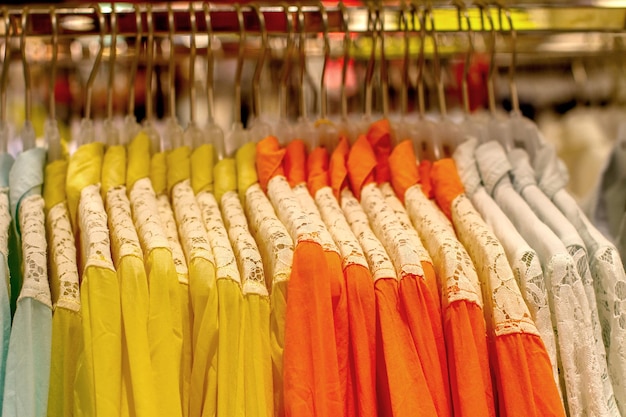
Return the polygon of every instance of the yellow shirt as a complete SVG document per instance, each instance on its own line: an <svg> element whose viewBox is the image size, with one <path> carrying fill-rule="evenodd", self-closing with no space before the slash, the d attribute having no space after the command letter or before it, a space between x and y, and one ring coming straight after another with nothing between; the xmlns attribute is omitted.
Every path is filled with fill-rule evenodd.
<svg viewBox="0 0 626 417"><path fill-rule="evenodd" d="M74 416L104 417L120 415L121 391L121 320L120 291L116 274L111 258L109 235L103 202L99 192L100 171L102 164L103 146L99 143L91 143L80 147L72 156L69 162L66 186L69 210L74 230L79 232L82 266L82 279L80 291L83 337L79 355L75 385Z"/></svg>
<svg viewBox="0 0 626 417"><path fill-rule="evenodd" d="M182 317L180 307L178 278L169 244L159 217L157 199L149 177L150 167L149 139L145 132L140 132L128 146L128 169L126 181L129 190L134 222L138 232L144 255L145 267L148 279L149 295L149 307L148 330L150 342L153 379L156 387L157 405L160 415L171 417L183 416L180 394L180 372L182 348Z"/></svg>
<svg viewBox="0 0 626 417"><path fill-rule="evenodd" d="M187 262L189 274L189 290L192 314L192 343L193 359L189 397L189 415L213 417L217 412L217 362L218 340L218 301L215 262L201 214L189 182L189 164L178 164L177 155L181 154L184 162L189 151L183 147L168 154L168 188L171 195L176 219Z"/></svg>
<svg viewBox="0 0 626 417"><path fill-rule="evenodd" d="M241 276L244 278L243 289L244 298L242 319L244 331L240 352L243 357L243 368L245 400L245 417L274 417L272 369L272 360L270 340L270 302L265 280L262 258L256 243L250 232L243 208L236 192L237 173L234 159L224 159L215 165L215 194L219 201L224 220L235 255ZM254 349L246 348L253 345Z"/></svg>
<svg viewBox="0 0 626 417"><path fill-rule="evenodd" d="M46 213L46 225L50 254L49 277L54 311L52 319L52 341L50 379L48 399L48 417L69 417L73 414L74 384L79 345L77 341L82 337L80 303L78 272L76 258L76 247L66 203L65 192L67 161L59 160L47 165L45 173L44 194Z"/></svg>
<svg viewBox="0 0 626 417"><path fill-rule="evenodd" d="M102 193L105 201L112 244L113 261L116 266L120 289L123 332L122 359L122 416L142 416L149 417L157 415L155 387L153 382L150 355L150 344L148 332L149 298L148 282L144 266L143 256L137 233L133 224L130 203L126 194L126 149L122 146L111 146L105 153L102 172Z"/></svg>

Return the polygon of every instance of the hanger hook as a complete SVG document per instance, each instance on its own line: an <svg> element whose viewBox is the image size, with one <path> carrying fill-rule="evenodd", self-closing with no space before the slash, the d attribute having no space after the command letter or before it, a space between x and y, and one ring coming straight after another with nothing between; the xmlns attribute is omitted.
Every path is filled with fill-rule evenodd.
<svg viewBox="0 0 626 417"><path fill-rule="evenodd" d="M11 25L10 16L8 7L4 6L3 9L3 14L5 26L5 37L4 54L2 68L2 76L0 82L0 94L1 98L0 109L0 122L5 126L7 119L7 113L6 109L7 105L6 94L6 90L8 78L9 62L10 57Z"/></svg>
<svg viewBox="0 0 626 417"><path fill-rule="evenodd" d="M241 123L241 83L243 70L246 35L244 16L240 5L235 3L234 7L237 14L239 29L239 43L237 63L235 78L235 89L234 112L234 123L238 124Z"/></svg>
<svg viewBox="0 0 626 417"><path fill-rule="evenodd" d="M346 120L348 111L346 86L347 76L347 70L350 57L351 35L349 25L349 19L350 19L348 11L342 0L339 4L339 7L341 11L342 21L344 32L344 40L343 44L344 52L342 67L341 88L340 92L341 100L341 113L342 119Z"/></svg>
<svg viewBox="0 0 626 417"><path fill-rule="evenodd" d="M329 31L328 14L326 9L322 2L318 2L318 6L322 21L324 48L324 60L321 74L320 85L321 104L320 109L320 118L325 119L327 115L327 90L325 80L327 66L330 56L330 48Z"/></svg>
<svg viewBox="0 0 626 417"><path fill-rule="evenodd" d="M52 31L52 36L51 40L52 52L51 69L49 91L49 109L50 119L55 120L56 118L55 88L58 54L58 21L55 6L50 6L50 15Z"/></svg>
<svg viewBox="0 0 626 417"><path fill-rule="evenodd" d="M372 40L370 57L366 71L365 80L365 114L366 118L371 118L373 96L372 96L374 71L376 63L376 56L377 36L376 32L377 24L377 16L374 10L374 5L370 4L368 7L368 29L371 33L371 38Z"/></svg>
<svg viewBox="0 0 626 417"><path fill-rule="evenodd" d="M91 102L93 90L93 85L102 60L104 49L105 25L105 21L100 6L97 4L92 7L94 8L98 18L100 29L100 47L93 66L87 82L86 90L85 109L85 119L90 119L91 115Z"/></svg>
<svg viewBox="0 0 626 417"><path fill-rule="evenodd" d="M259 23L259 27L261 35L261 50L258 58L256 64L253 76L253 82L252 86L253 90L253 107L254 115L258 118L260 114L260 81L268 46L268 37L264 13L263 13L258 5L254 4L253 3L252 8L255 12Z"/></svg>
<svg viewBox="0 0 626 417"><path fill-rule="evenodd" d="M380 71L382 94L382 109L383 117L387 118L389 105L388 82L388 76L385 51L385 38L384 15L384 8L381 10L378 6L376 9L377 25L376 30L377 34L380 39L380 46L381 50L380 57L381 60L380 65Z"/></svg>
<svg viewBox="0 0 626 417"><path fill-rule="evenodd" d="M297 12L298 27L299 65L299 83L300 87L299 96L299 112L302 119L306 119L307 115L306 106L304 81L305 65L305 28L304 13L301 5L299 5Z"/></svg>
<svg viewBox="0 0 626 417"><path fill-rule="evenodd" d="M214 115L213 111L214 101L213 78L214 74L213 65L213 52L212 48L213 32L210 5L207 1L203 6L205 17L205 23L208 37L207 50L207 95L208 119L209 123L213 123L214 119Z"/></svg>
<svg viewBox="0 0 626 417"><path fill-rule="evenodd" d="M409 26L407 17L408 9L406 4L403 0L401 4L400 21L400 25L403 31L403 38L404 42L402 72L402 79L403 87L401 91L401 115L406 116L408 109L408 97L409 79L408 75L409 69L409 62L408 64L410 53Z"/></svg>
<svg viewBox="0 0 626 417"><path fill-rule="evenodd" d="M494 22L490 12L487 7L480 7L481 19L481 28L484 32L485 28L484 16L486 16L489 26L490 36L489 53L490 57L487 84L487 88L489 109L492 115L495 114L496 109L495 100L495 95L493 77L495 70L495 53L496 35Z"/></svg>
<svg viewBox="0 0 626 417"><path fill-rule="evenodd" d="M470 114L470 103L468 81L469 75L469 71L471 64L471 59L474 52L473 36L474 36L468 12L464 5L458 3L458 9L459 27L463 29L462 21L465 20L466 24L466 31L468 39L468 48L465 57L463 69L462 86L463 109L466 114Z"/></svg>
<svg viewBox="0 0 626 417"><path fill-rule="evenodd" d="M146 50L147 54L146 71L146 120L150 121L153 116L152 78L154 70L154 26L152 6L149 2L146 6L146 15L148 32L147 37Z"/></svg>
<svg viewBox="0 0 626 417"><path fill-rule="evenodd" d="M136 75L138 67L139 57L141 51L142 31L143 30L142 23L142 19L140 7L136 3L134 7L135 11L136 33L135 40L136 50L134 55L129 78L129 88L128 111L128 115L134 117L135 107L135 85Z"/></svg>
<svg viewBox="0 0 626 417"><path fill-rule="evenodd" d="M293 40L292 41L293 29L293 24L289 10L289 5L285 3L282 7L283 7L285 14L287 29L287 42L282 71L280 78L280 88L281 118L287 118L287 84L288 84L291 67L291 52Z"/></svg>
<svg viewBox="0 0 626 417"><path fill-rule="evenodd" d="M501 16L503 10L508 23L511 40L511 62L509 68L509 83L512 105L513 114L519 114L520 110L518 92L516 82L515 80L516 76L517 54L517 33L513 25L512 17L509 8L500 8L499 12Z"/></svg>
<svg viewBox="0 0 626 417"><path fill-rule="evenodd" d="M434 72L437 89L440 113L443 118L447 117L447 112L444 87L442 73L443 70L440 61L438 42L438 35L436 29L434 16L431 9L428 12L431 28L430 29L433 42L434 66Z"/></svg>
<svg viewBox="0 0 626 417"><path fill-rule="evenodd" d="M426 9L421 8L419 15L420 31L420 45L418 63L417 85L418 93L418 107L420 118L425 118L425 96L424 79L425 57L426 28Z"/></svg>
<svg viewBox="0 0 626 417"><path fill-rule="evenodd" d="M26 51L26 35L29 13L29 7L25 6L22 11L21 22L21 26L22 30L21 35L21 56L23 68L23 72L25 83L25 120L30 122L31 118L31 84L30 71Z"/></svg>
<svg viewBox="0 0 626 417"><path fill-rule="evenodd" d="M117 35L118 31L117 22L117 17L115 7L115 3L111 3L110 23L111 27L111 34L109 72L108 84L107 99L107 118L111 120L113 116L113 103L114 81L115 72L114 71L116 60Z"/></svg>
<svg viewBox="0 0 626 417"><path fill-rule="evenodd" d="M195 123L196 115L196 97L195 76L196 44L197 28L195 7L193 2L189 2L190 26L190 58L189 71L190 93L190 123Z"/></svg>
<svg viewBox="0 0 626 417"><path fill-rule="evenodd" d="M176 108L175 85L175 54L174 56L175 48L174 42L175 28L175 20L172 5L172 3L168 3L167 7L168 19L168 38L170 45L169 53L168 70L169 107L170 117L174 120L176 117Z"/></svg>

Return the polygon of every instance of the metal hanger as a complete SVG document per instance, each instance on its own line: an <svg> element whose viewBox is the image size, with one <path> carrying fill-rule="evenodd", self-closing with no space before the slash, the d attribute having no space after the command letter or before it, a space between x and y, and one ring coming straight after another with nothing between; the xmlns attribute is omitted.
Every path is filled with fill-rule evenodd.
<svg viewBox="0 0 626 417"><path fill-rule="evenodd" d="M376 32L378 16L374 9L374 5L370 4L368 7L368 29L371 34L371 52L366 69L365 80L365 105L364 116L368 125L371 120L373 97L373 81L377 57L376 53L377 45L377 34ZM364 131L359 133L365 133Z"/></svg>
<svg viewBox="0 0 626 417"><path fill-rule="evenodd" d="M153 154L161 150L161 141L160 136L154 126L153 119L153 100L152 87L154 68L154 51L156 46L154 36L154 26L152 6L149 2L146 6L146 15L148 32L146 49L147 47L146 80L146 118L144 122L143 129L144 133L149 137L150 143L150 152Z"/></svg>
<svg viewBox="0 0 626 417"><path fill-rule="evenodd" d="M114 124L113 117L113 100L115 76L115 67L117 51L117 35L118 31L117 22L117 16L115 8L115 3L111 3L111 7L110 18L111 32L110 36L111 40L109 48L110 49L109 60L109 71L107 95L107 116L104 122L104 126L106 142L107 146L114 146L119 144L119 132Z"/></svg>
<svg viewBox="0 0 626 417"><path fill-rule="evenodd" d="M172 149L177 148L183 145L183 130L178 122L176 114L175 69L176 71L174 36L175 38L175 19L173 11L172 4L168 3L167 7L168 21L168 35L169 45L168 72L169 116L166 120L165 125L165 131L161 143L161 151L168 151Z"/></svg>
<svg viewBox="0 0 626 417"><path fill-rule="evenodd" d="M189 3L190 31L190 52L189 75L190 90L189 94L190 102L190 119L187 128L184 133L183 139L184 145L193 148L200 146L204 141L204 134L199 128L196 123L196 95L195 70L196 54L197 50L196 43L197 32L196 15L195 7L193 2Z"/></svg>
<svg viewBox="0 0 626 417"><path fill-rule="evenodd" d="M205 141L223 149L224 145L224 131L214 122L214 86L213 77L214 79L213 44L213 35L210 5L209 3L204 3L203 7L204 11L206 28L208 37L207 52L207 73L206 77L207 106L208 116L207 123L204 129L205 131Z"/></svg>
<svg viewBox="0 0 626 417"><path fill-rule="evenodd" d="M48 153L47 155L48 163L62 158L62 152L60 138L60 134L56 118L55 86L56 78L58 55L58 21L55 7L50 7L50 15L52 30L52 40L51 38L52 53L49 90L49 104L48 108L49 116L46 120L44 129L46 142L48 147Z"/></svg>
<svg viewBox="0 0 626 417"><path fill-rule="evenodd" d="M261 36L261 49L256 63L252 81L252 88L253 118L249 126L248 140L255 142L259 141L271 134L271 128L269 124L263 121L261 116L260 91L260 80L268 48L268 37L265 19L265 16L258 5L251 5L252 9L256 12Z"/></svg>
<svg viewBox="0 0 626 417"><path fill-rule="evenodd" d="M306 66L305 43L306 42L304 13L301 4L297 12L298 48L299 84L299 118L294 132L297 138L302 139L305 143L310 151L319 146L319 140L318 135L313 125L308 118L306 100L305 78Z"/></svg>
<svg viewBox="0 0 626 417"><path fill-rule="evenodd" d="M23 8L21 19L21 25L22 29L21 36L21 56L25 86L25 120L20 135L22 146L22 152L35 147L36 136L31 120L32 106L32 96L30 71L26 51L26 36L29 13L29 7L27 6Z"/></svg>
<svg viewBox="0 0 626 417"><path fill-rule="evenodd" d="M239 4L234 5L237 16L239 27L239 39L237 63L235 77L235 83L233 117L233 124L228 139L228 150L223 143L221 146L216 145L218 160L226 156L233 157L237 149L241 146L247 143L247 131L245 130L241 121L241 86L245 54L246 32L245 23L243 13Z"/></svg>
<svg viewBox="0 0 626 417"><path fill-rule="evenodd" d="M135 84L138 67L139 58L141 51L143 32L142 17L140 7L137 3L134 7L135 11L135 21L136 25L135 46L136 50L134 54L129 77L129 82L127 115L125 119L124 128L124 134L121 138L124 144L128 143L141 130L140 126L137 122L134 112L135 112ZM147 95L147 99L151 98Z"/></svg>
<svg viewBox="0 0 626 417"><path fill-rule="evenodd" d="M6 5L3 9L3 16L5 27L5 31L4 54L2 68L2 75L0 81L0 154L6 153L9 139L9 128L7 118L7 96L6 92L8 77L10 53L11 25L10 16L8 8Z"/></svg>
<svg viewBox="0 0 626 417"><path fill-rule="evenodd" d="M80 139L79 144L87 144L95 141L95 132L92 119L91 118L91 104L93 92L93 85L102 61L104 49L105 27L105 20L99 5L95 5L94 8L99 21L100 33L99 39L100 47L88 79L86 88L85 107L85 116L81 122Z"/></svg>
<svg viewBox="0 0 626 417"><path fill-rule="evenodd" d="M282 6L285 14L287 30L287 41L283 59L282 68L280 76L280 88L279 92L280 110L280 114L278 123L275 129L275 134L281 145L286 145L289 140L293 139L292 134L293 130L287 114L287 99L288 85L291 68L291 57L293 45L293 24L291 15L289 9L289 5L286 3Z"/></svg>

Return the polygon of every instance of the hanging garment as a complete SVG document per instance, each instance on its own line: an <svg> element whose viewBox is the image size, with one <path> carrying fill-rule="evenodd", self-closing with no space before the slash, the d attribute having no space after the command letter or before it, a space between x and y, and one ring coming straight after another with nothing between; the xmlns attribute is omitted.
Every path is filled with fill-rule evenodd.
<svg viewBox="0 0 626 417"><path fill-rule="evenodd" d="M43 192L46 212L46 226L49 245L49 275L53 307L50 375L47 416L52 417L72 417L74 399L74 382L80 343L82 337L79 284L76 247L66 203L65 185L68 163L64 160L56 160L46 166ZM2 194L0 194L0 208L2 203Z"/></svg>
<svg viewBox="0 0 626 417"><path fill-rule="evenodd" d="M342 260L336 242L324 223L321 214L307 188L306 181L307 177L306 172L306 151L304 141L296 139L290 142L287 147L283 164L284 173L300 205L308 217L323 225L325 233L320 234L322 245L325 249L328 263L334 266L333 270L341 270L340 295L334 310L335 331L336 335L338 361L342 394L346 410L345 416L354 416L356 412L357 401L354 395L354 369L350 362L350 344L349 323L348 302L346 288L346 281L347 277L342 267Z"/></svg>
<svg viewBox="0 0 626 417"><path fill-rule="evenodd" d="M586 247L576 229L539 188L534 177L534 171L530 164L527 153L522 149L514 149L509 154L509 160L513 167L511 171L514 187L538 216L561 240L574 260L578 272L581 278L590 310L592 328L595 340L596 353L601 372L605 399L613 416L619 415L610 376L607 367L607 358L602 336L602 329L599 318L595 292L590 271Z"/></svg>
<svg viewBox="0 0 626 417"><path fill-rule="evenodd" d="M204 416L215 417L217 412L217 362L218 340L218 300L215 261L208 237L194 193L189 184L190 170L189 162L182 153L182 164L176 164L178 156L174 154L168 155L168 189L172 199L178 230L186 257L189 274L189 289L192 323L192 350L193 354L189 398L189 416L196 417Z"/></svg>
<svg viewBox="0 0 626 417"><path fill-rule="evenodd" d="M6 365L11 329L12 312L11 305L11 273L9 267L9 243L12 237L11 216L9 205L9 173L14 161L11 155L3 152L0 156L0 411L2 408L4 389L4 383L6 371Z"/></svg>
<svg viewBox="0 0 626 417"><path fill-rule="evenodd" d="M527 241L537 252L541 259L555 323L561 364L565 382L565 389L570 416L580 416L584 415L605 416L611 415L604 397L602 374L598 363L591 321L591 313L582 282L572 258L561 241L534 213L524 200L514 189L508 175L511 167L501 145L497 142L491 141L477 147L475 153L477 163L485 187Z"/></svg>
<svg viewBox="0 0 626 417"><path fill-rule="evenodd" d="M367 259L373 279L376 310L376 382L378 415L391 416L400 415L408 410L403 409L403 404L413 405L416 374L420 365L415 355L410 333L398 304L398 280L395 269L385 249L372 230L365 212L348 187L348 173L346 166L349 150L347 139L342 138L331 157L329 169L331 185L335 196L339 195L342 210Z"/></svg>
<svg viewBox="0 0 626 417"><path fill-rule="evenodd" d="M341 252L346 288L350 335L351 375L353 387L349 387L354 393L354 406L356 415L362 417L377 416L376 374L376 304L373 279L363 251L330 187L330 180L328 170L329 156L325 148L316 148L309 156L307 161L308 173L307 183L310 194L315 197L315 201L324 222Z"/></svg>
<svg viewBox="0 0 626 417"><path fill-rule="evenodd" d="M626 274L617 250L591 223L571 196L565 189L564 179L559 170L559 164L553 148L546 146L539 150L535 158L535 174L539 186L572 224L580 234L590 255L590 266L597 303L599 316L602 327L604 344L606 351L609 374L613 385L616 401L621 413L626 415L626 345L626 300L621 295L621 289L626 287Z"/></svg>
<svg viewBox="0 0 626 417"><path fill-rule="evenodd" d="M120 288L111 256L111 247L105 209L99 190L104 146L100 143L90 143L79 147L69 160L66 185L68 208L77 242L79 242L81 279L80 294L82 318L82 337L77 367L77 373L74 388L74 416L92 416L99 417L119 415L121 402L122 334Z"/></svg>
<svg viewBox="0 0 626 417"><path fill-rule="evenodd" d="M52 303L47 272L47 251L44 206L44 201L41 194L44 177L45 149L35 148L23 152L18 156L9 173L9 186L11 214L21 240L23 277L23 281L18 300L7 352L2 416L46 416L48 399L52 321Z"/></svg>
<svg viewBox="0 0 626 417"><path fill-rule="evenodd" d="M145 270L148 278L149 296L149 307L148 330L150 340L153 381L156 388L157 408L162 415L175 417L183 415L180 396L180 372L182 349L182 317L180 309L179 289L178 279L170 247L159 215L157 199L149 177L150 173L150 139L143 130L131 142L127 147L128 157L128 168L126 180L134 221L143 251Z"/></svg>
<svg viewBox="0 0 626 417"><path fill-rule="evenodd" d="M283 356L285 344L285 329L287 298L287 290L293 262L294 244L285 227L278 218L269 200L262 190L258 182L255 164L256 154L256 144L248 143L240 148L236 153L237 179L240 199L244 202L245 213L250 225L250 230L255 239L261 253L265 272L266 284L270 291L270 344L272 360L272 377L274 412L276 416L281 417L285 415L283 392L284 388L283 379Z"/></svg>
<svg viewBox="0 0 626 417"><path fill-rule="evenodd" d="M353 190L361 200L361 204L376 236L383 244L387 252L391 254L399 281L410 275L423 276L418 254L411 245L410 240L395 217L395 213L387 206L383 197L374 180L376 161L373 151L365 136L361 136L350 150L347 160L348 176ZM412 415L436 415L438 411L435 398L439 395L429 386L426 374L440 371L439 367L432 369L425 368L426 363L420 361L418 349L413 340L410 327L403 323L403 330L408 338L408 347L402 359L408 363L403 365L409 372L413 382L402 388L391 384L382 391L380 402L382 402L384 412L394 415L404 415L411 410ZM393 296L390 292L384 296L392 298L386 302L394 302L400 310L400 316L403 322L409 321L406 308L399 303L398 282L393 288Z"/></svg>
<svg viewBox="0 0 626 417"><path fill-rule="evenodd" d="M243 309L243 296L241 286L241 279L232 247L222 219L218 204L213 193L205 190L197 193L196 197L202 216L216 264L216 281L218 296L218 317L219 321L217 363L217 415L223 417L233 417L245 415L243 368L243 354L241 346L243 329L242 317ZM170 166L189 166L188 148L182 147L169 154ZM193 165L191 172L192 178L197 171L201 171L208 169L213 170L213 160L204 160L201 165ZM228 385L228 390L218 389ZM189 182L181 184L190 187ZM201 174L203 178L207 178L207 174Z"/></svg>
<svg viewBox="0 0 626 417"><path fill-rule="evenodd" d="M515 280L502 246L466 196L452 159L446 158L433 163L432 176L436 200L445 213L450 215L458 235L476 265L482 288L489 336L492 340L491 349L491 363L498 395L497 400L500 416L566 416L557 387L557 383L552 377L552 368L549 357Z"/></svg>
<svg viewBox="0 0 626 417"><path fill-rule="evenodd" d="M150 353L150 341L148 329L149 307L149 295L148 280L145 272L143 255L136 229L133 224L130 202L126 194L126 149L122 146L118 145L109 147L105 153L102 168L102 192L106 207L111 241L111 249L119 283L122 326L122 383L121 416L158 416L156 405L156 392L153 380Z"/></svg>
<svg viewBox="0 0 626 417"><path fill-rule="evenodd" d="M237 192L237 180L236 161L230 157L218 162L215 167L215 195L220 204L222 214L235 255L240 273L243 280L243 293L242 336L240 340L240 357L243 361L241 371L244 377L245 417L274 417L272 377L272 368L270 338L270 302L265 280L263 265L260 252L249 230L247 221Z"/></svg>
<svg viewBox="0 0 626 417"><path fill-rule="evenodd" d="M21 259L22 255L19 240L16 233L17 228L12 223L9 198L9 179L10 171L14 163L13 157L7 153L2 153L0 156L0 184L2 184L2 192L6 194L6 210L3 215L7 224L7 250L5 258L5 262L8 266L6 279L9 303L10 307L9 314L8 329L10 333L11 321L15 312L17 300L22 286L22 264ZM3 367L6 366L6 352L8 349L9 334L4 341L6 348L4 356L4 363ZM4 381L2 384L2 394L4 391ZM5 371L2 376L0 378L4 378Z"/></svg>
<svg viewBox="0 0 626 417"><path fill-rule="evenodd" d="M314 219L310 219L302 209L283 174L282 164L285 151L280 149L276 138L270 136L257 143L256 164L260 185L267 193L279 217L297 243L294 251L292 268L288 286L289 302L286 309L284 358L283 363L285 416L344 416L345 406L338 362L337 338L345 338L347 334L329 333L329 329L336 329L335 313L341 293L341 282L344 278L339 264L339 272L329 263L322 242L329 241L320 239L325 227Z"/></svg>
<svg viewBox="0 0 626 417"><path fill-rule="evenodd" d="M420 178L411 146L406 145L396 148L390 157L391 180L397 195L403 198L412 222L420 235L433 260L433 265L440 280L443 317L443 325L447 351L454 416L495 415L494 397L490 371L482 297L479 281L473 264L467 252L458 240L448 219L427 196L420 185ZM422 178L422 183L428 191L431 186Z"/></svg>
<svg viewBox="0 0 626 417"><path fill-rule="evenodd" d="M192 315L189 290L189 273L181 243L179 237L174 213L168 196L167 177L167 161L165 152L154 153L151 160L150 176L153 187L157 196L157 201L159 216L168 240L177 274L181 316L183 341L182 346L180 377L180 392L183 417L189 417L189 395L191 380L191 373L193 357L192 344Z"/></svg>
<svg viewBox="0 0 626 417"><path fill-rule="evenodd" d="M426 377L439 416L447 416L451 414L452 406L451 402L449 376L443 331L439 284L432 264L432 260L415 229L411 224L408 215L401 202L395 195L390 183L391 179L389 161L392 147L389 120L383 119L370 126L367 137L376 155L377 163L375 171L378 185L388 207L395 213L397 224L401 225L412 249L417 253L424 275L404 274L399 284L399 293L408 318L414 342L424 368L428 369ZM414 300L420 300L419 304Z"/></svg>
<svg viewBox="0 0 626 417"><path fill-rule="evenodd" d="M474 156L474 151L477 145L477 139L470 138L455 148L453 157L466 194L500 242L504 250L516 280L549 356L553 371L553 376L562 397L558 368L556 338L554 331L546 286L544 280L540 262L537 253L529 246L510 221L483 187Z"/></svg>

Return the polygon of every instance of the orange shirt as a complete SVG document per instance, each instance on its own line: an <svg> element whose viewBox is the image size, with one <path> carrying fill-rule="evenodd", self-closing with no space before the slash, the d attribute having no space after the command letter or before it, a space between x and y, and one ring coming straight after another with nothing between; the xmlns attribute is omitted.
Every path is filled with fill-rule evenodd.
<svg viewBox="0 0 626 417"><path fill-rule="evenodd" d="M453 415L466 417L496 416L488 356L485 321L483 315L480 287L474 266L463 246L459 243L449 222L424 194L418 185L419 177L416 161L411 142L405 141L395 147L390 157L390 167L392 175L392 183L397 194L404 197L412 222L419 232L427 249L433 258L441 286L444 337L446 345L453 409Z"/></svg>
<svg viewBox="0 0 626 417"><path fill-rule="evenodd" d="M375 281L376 304L378 313L377 320L378 350L377 361L377 378L379 410L382 415L399 416L434 416L439 414L434 395L427 381L427 373L435 371L439 373L439 369L428 369L424 367L414 342L408 325L407 310L401 305L398 292L398 280L391 278L380 278ZM373 151L366 138L361 136L352 148L347 159L348 175L353 189L360 199L363 188L374 185L374 169L376 161ZM342 142L335 152L345 152L347 146ZM384 203L382 196L380 203Z"/></svg>
<svg viewBox="0 0 626 417"><path fill-rule="evenodd" d="M285 151L280 149L276 137L267 137L257 144L256 164L260 185L268 194L281 220L297 238L288 290L288 299L285 322L284 369L284 404L286 417L343 416L345 412L345 403L342 395L335 333L328 330L335 328L334 312L336 288L333 289L332 268L313 228L304 223L306 217L295 200L283 174L282 164Z"/></svg>

